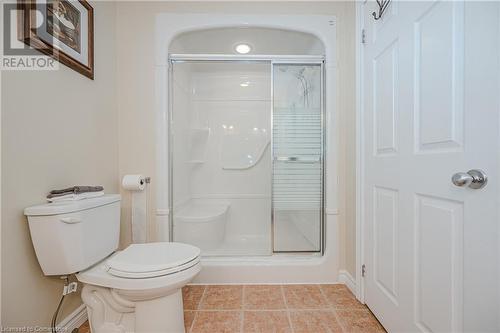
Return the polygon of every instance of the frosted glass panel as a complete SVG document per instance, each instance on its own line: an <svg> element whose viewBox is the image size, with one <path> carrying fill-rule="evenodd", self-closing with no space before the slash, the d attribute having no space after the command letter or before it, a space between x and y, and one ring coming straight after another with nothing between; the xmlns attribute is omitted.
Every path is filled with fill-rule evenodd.
<svg viewBox="0 0 500 333"><path fill-rule="evenodd" d="M273 69L273 185L272 193L274 236L274 252L321 251L321 232L323 192L323 137L321 91L322 69L321 65L304 65L274 64Z"/></svg>

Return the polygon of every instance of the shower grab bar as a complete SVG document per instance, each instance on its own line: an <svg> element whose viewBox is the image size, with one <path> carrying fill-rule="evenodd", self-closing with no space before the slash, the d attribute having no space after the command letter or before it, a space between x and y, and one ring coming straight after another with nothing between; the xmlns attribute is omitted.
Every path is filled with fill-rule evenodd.
<svg viewBox="0 0 500 333"><path fill-rule="evenodd" d="M321 162L321 157L315 157L309 158L293 156L275 156L274 159L276 161L286 162L305 163L314 163Z"/></svg>

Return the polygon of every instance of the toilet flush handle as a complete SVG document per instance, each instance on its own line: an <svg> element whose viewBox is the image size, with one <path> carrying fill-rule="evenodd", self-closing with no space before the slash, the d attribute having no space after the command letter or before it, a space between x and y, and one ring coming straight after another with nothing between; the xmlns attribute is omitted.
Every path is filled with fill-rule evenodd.
<svg viewBox="0 0 500 333"><path fill-rule="evenodd" d="M77 217L64 217L60 219L60 221L69 224L74 224L82 222L81 218Z"/></svg>

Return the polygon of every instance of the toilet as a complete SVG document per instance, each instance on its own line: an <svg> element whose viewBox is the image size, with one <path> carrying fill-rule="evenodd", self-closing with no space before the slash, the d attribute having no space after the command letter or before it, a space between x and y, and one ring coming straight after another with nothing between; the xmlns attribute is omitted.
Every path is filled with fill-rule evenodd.
<svg viewBox="0 0 500 333"><path fill-rule="evenodd" d="M75 273L77 278L83 285L81 296L87 308L92 333L127 332L184 332L183 306L181 288L192 280L200 272L200 248L182 243L163 242L140 244L133 244L118 252L120 225L120 195L106 195L101 197L76 201L45 204L26 208L24 213L28 218L31 237L39 263L45 275L67 275Z"/></svg>

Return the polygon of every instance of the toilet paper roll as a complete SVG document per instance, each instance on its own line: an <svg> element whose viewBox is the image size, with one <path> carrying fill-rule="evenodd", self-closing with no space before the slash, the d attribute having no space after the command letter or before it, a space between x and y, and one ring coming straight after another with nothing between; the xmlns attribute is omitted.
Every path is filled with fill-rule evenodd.
<svg viewBox="0 0 500 333"><path fill-rule="evenodd" d="M140 191L144 190L146 184L144 176L139 174L140 175L125 175L123 178L122 182L122 186L125 190L134 191Z"/></svg>
<svg viewBox="0 0 500 333"><path fill-rule="evenodd" d="M132 243L145 243L147 240L147 220L148 222L147 213L147 191L132 191L132 217L131 221L132 227Z"/></svg>
<svg viewBox="0 0 500 333"><path fill-rule="evenodd" d="M136 175L125 175L122 180L122 188L131 192L131 206L132 214L131 218L132 230L132 243L145 243L147 239L147 191L144 191L146 185L145 176L138 174Z"/></svg>

